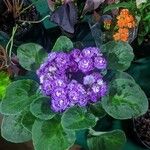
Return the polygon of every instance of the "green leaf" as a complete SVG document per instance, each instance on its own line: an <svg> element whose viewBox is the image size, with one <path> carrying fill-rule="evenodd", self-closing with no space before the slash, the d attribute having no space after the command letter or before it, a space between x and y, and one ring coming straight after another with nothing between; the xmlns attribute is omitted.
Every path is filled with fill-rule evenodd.
<svg viewBox="0 0 150 150"><path fill-rule="evenodd" d="M6 89L11 82L8 75L4 72L0 72L0 100L2 100L5 95Z"/></svg>
<svg viewBox="0 0 150 150"><path fill-rule="evenodd" d="M30 106L30 110L33 115L38 118L43 120L47 120L52 119L55 115L54 111L53 113L50 107L50 98L46 97L41 97L33 101L31 105Z"/></svg>
<svg viewBox="0 0 150 150"><path fill-rule="evenodd" d="M147 98L145 94L142 90L136 83L131 80L127 79L114 79L110 84L109 94L102 99L102 105L105 111L111 116L116 119L128 119L142 115L148 110L148 102Z"/></svg>
<svg viewBox="0 0 150 150"><path fill-rule="evenodd" d="M31 133L26 130L22 125L21 122L21 118L22 116L21 115L17 116L11 115L9 116L4 116L1 127L1 133L2 137L8 141L15 143L21 143L26 142L30 140L31 140Z"/></svg>
<svg viewBox="0 0 150 150"><path fill-rule="evenodd" d="M25 113L22 118L21 123L25 129L29 131L30 133L32 131L32 127L36 119L36 117L32 115L33 114L29 111Z"/></svg>
<svg viewBox="0 0 150 150"><path fill-rule="evenodd" d="M89 109L92 114L97 117L101 118L105 116L106 114L105 110L102 108L102 106L101 102L96 102L98 103L90 104Z"/></svg>
<svg viewBox="0 0 150 150"><path fill-rule="evenodd" d="M103 44L103 49L102 47L104 54L105 52L108 59L108 64L110 69L118 70L123 71L128 69L131 63L134 58L134 55L132 47L127 43L125 42L119 42L111 41L109 42L104 45Z"/></svg>
<svg viewBox="0 0 150 150"><path fill-rule="evenodd" d="M148 97L150 97L150 57L145 57L147 58L144 58L137 60L133 63L132 64L128 71L128 73L132 75L136 81L145 92Z"/></svg>
<svg viewBox="0 0 150 150"><path fill-rule="evenodd" d="M32 101L36 98L36 90L37 90L39 85L34 81L32 80L26 79L28 80L19 80L11 83L8 87L6 91L6 94L2 102L1 109L2 113L5 114L10 114L10 115L14 114L14 115L19 113L24 110L27 106L29 106Z"/></svg>
<svg viewBox="0 0 150 150"><path fill-rule="evenodd" d="M86 108L83 108L75 106L73 107L72 107L64 112L62 118L61 122L63 127L67 129L73 130L77 130L86 129L92 127L96 125L97 118L92 114L88 112L87 112Z"/></svg>
<svg viewBox="0 0 150 150"><path fill-rule="evenodd" d="M70 131L69 133L66 133L66 131L64 131L60 123L60 121L55 118L52 119L47 121L36 120L33 126L32 133L33 140L33 144L35 148L35 150L65 150L71 146L75 141L75 133Z"/></svg>
<svg viewBox="0 0 150 150"><path fill-rule="evenodd" d="M73 49L73 44L71 40L65 36L60 36L57 40L52 50L53 51L68 51L72 49Z"/></svg>
<svg viewBox="0 0 150 150"><path fill-rule="evenodd" d="M28 43L26 44L22 44L22 45L18 47L17 52L17 57L19 58L19 62L21 66L27 70L34 70L38 69L41 64L47 56L47 53L45 51L40 45L32 43Z"/></svg>
<svg viewBox="0 0 150 150"><path fill-rule="evenodd" d="M88 144L89 150L119 150L123 149L123 147L126 141L126 138L124 132L120 130L113 130L115 131L106 132L97 136L89 138L88 139Z"/></svg>
<svg viewBox="0 0 150 150"><path fill-rule="evenodd" d="M106 8L105 6L105 10L104 8L103 13L105 13L112 10L120 8L128 8L129 9L135 7L134 3L130 2L119 2L121 3L116 3L118 4L114 3L112 4L107 6Z"/></svg>
<svg viewBox="0 0 150 150"><path fill-rule="evenodd" d="M134 82L135 82L134 78L130 75L128 73L116 70L109 70L106 76L105 77L106 80L111 82L112 80L119 79L128 79Z"/></svg>

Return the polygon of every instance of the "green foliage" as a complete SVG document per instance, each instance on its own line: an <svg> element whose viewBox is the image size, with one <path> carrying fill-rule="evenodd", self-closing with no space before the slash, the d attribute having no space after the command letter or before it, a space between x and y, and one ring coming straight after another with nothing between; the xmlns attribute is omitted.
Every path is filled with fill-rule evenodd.
<svg viewBox="0 0 150 150"><path fill-rule="evenodd" d="M110 5L109 5L106 7L105 8L103 11L103 13L105 13L109 11L111 11L115 9L121 8L125 8L130 9L134 7L135 9L135 3L129 2L121 2L119 3L114 3Z"/></svg>
<svg viewBox="0 0 150 150"><path fill-rule="evenodd" d="M13 114L17 114L24 110L25 110L25 108L29 106L31 103L36 97L36 90L38 89L38 85L35 81L27 79L28 80L19 80L11 83L8 87L6 91L6 94L2 102L1 107L1 112L4 114L8 114L12 115Z"/></svg>
<svg viewBox="0 0 150 150"><path fill-rule="evenodd" d="M73 106L75 107L72 107L65 111L63 114L61 122L63 127L66 129L74 130L78 130L85 129L95 126L97 120L96 120L95 116L90 113L85 109L87 108L81 107Z"/></svg>
<svg viewBox="0 0 150 150"><path fill-rule="evenodd" d="M109 42L104 45L103 45L102 49L105 54L106 54L108 61L109 68L111 69L123 71L128 69L131 64L132 61L134 57L133 49L132 48L128 43L124 42L119 42L111 41Z"/></svg>
<svg viewBox="0 0 150 150"><path fill-rule="evenodd" d="M106 114L105 110L102 108L102 105L100 100L99 102L92 104L90 104L89 108L89 112L90 112L95 116L99 118L101 118L105 116Z"/></svg>
<svg viewBox="0 0 150 150"><path fill-rule="evenodd" d="M33 70L31 71L38 69L41 64L47 56L47 54L43 48L39 45L34 43L28 43L26 44L22 44L22 45L18 47L17 52L17 57L19 58L19 62L21 66L27 70L30 70L28 71Z"/></svg>
<svg viewBox="0 0 150 150"><path fill-rule="evenodd" d="M111 116L116 119L128 119L142 115L148 110L148 102L147 98L145 94L142 90L136 83L131 80L127 79L115 79L110 83L110 87L108 96L102 98L102 105L105 111Z"/></svg>
<svg viewBox="0 0 150 150"><path fill-rule="evenodd" d="M35 149L36 150L65 150L71 146L75 141L75 133L70 131L67 132L63 130L62 126L59 119L53 118L52 120L46 121L36 120L33 126L32 132L33 138L33 142Z"/></svg>
<svg viewBox="0 0 150 150"><path fill-rule="evenodd" d="M73 44L71 40L65 36L60 36L57 40L52 50L53 51L68 51L72 49L73 49Z"/></svg>
<svg viewBox="0 0 150 150"><path fill-rule="evenodd" d="M43 120L47 120L52 119L55 115L54 111L53 113L50 107L50 98L46 97L41 97L39 98L34 100L30 106L30 110L34 116L38 118Z"/></svg>
<svg viewBox="0 0 150 150"><path fill-rule="evenodd" d="M150 57L146 57L148 58L143 58L135 61L130 67L128 71L128 73L132 75L133 76L135 80L140 86L144 91L149 98L150 96Z"/></svg>
<svg viewBox="0 0 150 150"><path fill-rule="evenodd" d="M124 132L120 130L113 130L113 131L102 133L101 131L99 135L88 138L88 144L89 150L121 150L123 147L126 141L126 138Z"/></svg>
<svg viewBox="0 0 150 150"><path fill-rule="evenodd" d="M21 143L26 142L30 140L31 140L31 133L29 132L22 126L21 121L22 115L12 115L8 116L4 116L1 127L1 133L2 137L8 141L15 143Z"/></svg>
<svg viewBox="0 0 150 150"><path fill-rule="evenodd" d="M33 114L29 111L27 111L27 113L26 111L22 117L21 122L21 123L25 129L29 131L30 132L32 132L32 127L36 119L36 117L32 115Z"/></svg>
<svg viewBox="0 0 150 150"><path fill-rule="evenodd" d="M7 87L11 82L8 75L6 73L2 72L0 72L0 100L2 100L5 95L6 89Z"/></svg>
<svg viewBox="0 0 150 150"><path fill-rule="evenodd" d="M147 3L141 4L140 3L139 8L136 12L136 15L140 18L138 26L138 43L141 44L145 38L150 32L150 1L147 1Z"/></svg>

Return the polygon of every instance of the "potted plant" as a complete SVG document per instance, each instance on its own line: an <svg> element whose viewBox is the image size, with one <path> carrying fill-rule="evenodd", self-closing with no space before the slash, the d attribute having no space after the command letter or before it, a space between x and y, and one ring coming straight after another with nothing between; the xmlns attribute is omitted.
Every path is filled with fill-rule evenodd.
<svg viewBox="0 0 150 150"><path fill-rule="evenodd" d="M136 7L136 14L140 14L138 10L142 3L110 0L94 1L74 1L70 0L60 1L38 1L30 5L29 8L35 4L37 10L43 19L39 20L32 20L32 18L24 19L17 16L17 24L13 28L11 37L8 43L4 40L0 47L1 67L1 71L9 72L10 65L14 73L10 76L5 73L0 76L2 83L0 87L1 102L0 103L0 111L3 116L1 127L1 136L8 141L15 143L22 143L32 141L35 150L59 150L74 149L97 150L101 149L108 150L118 150L123 149L126 142L126 135L120 125L113 125L128 119L134 120L136 131L144 130L138 126L146 119L144 115L148 109L148 101L146 96L142 89L147 89L140 83L141 79L137 79L134 73L139 71L132 67L134 63L138 62L134 56L134 52L130 44L134 40L137 35L137 29L139 25L139 21L133 11ZM49 23L49 31L45 30L51 41L47 42L45 35L40 38L45 42L39 42L39 36L36 37L35 44L28 36L24 39L31 43L21 42L15 43L14 38L18 30L18 23L31 25L44 22L45 29ZM51 21L52 21L60 27L52 28ZM8 0L2 2L9 4ZM137 135L143 138L143 134ZM143 119L139 122L141 115ZM12 1L12 4L16 3L16 1ZM38 30L35 25L34 30ZM18 1L20 8L21 3ZM143 2L147 7L147 3ZM124 71L128 71L131 75ZM44 6L43 8L38 6ZM40 43L44 46L39 45Z"/></svg>

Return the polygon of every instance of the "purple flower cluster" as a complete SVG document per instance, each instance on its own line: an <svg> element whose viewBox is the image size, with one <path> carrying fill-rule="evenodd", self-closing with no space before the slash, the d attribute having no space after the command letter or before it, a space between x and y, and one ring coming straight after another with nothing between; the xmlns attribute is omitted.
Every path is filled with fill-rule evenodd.
<svg viewBox="0 0 150 150"><path fill-rule="evenodd" d="M103 79L103 76L101 75L101 71L107 68L107 62L103 55L98 48L94 47L90 47L82 50L82 51L78 49L73 49L70 53L60 52L53 52L49 54L47 59L46 60L40 67L37 71L37 74L40 80L40 88L42 92L45 96L50 96L51 98L51 108L56 112L61 112L72 106L77 105L83 107L81 106L86 106L87 104L99 101L106 93L107 91L107 87L106 83Z"/></svg>

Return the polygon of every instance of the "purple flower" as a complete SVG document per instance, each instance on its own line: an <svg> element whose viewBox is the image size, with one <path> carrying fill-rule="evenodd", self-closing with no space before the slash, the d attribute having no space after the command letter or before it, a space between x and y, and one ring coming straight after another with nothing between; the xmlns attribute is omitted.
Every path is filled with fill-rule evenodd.
<svg viewBox="0 0 150 150"><path fill-rule="evenodd" d="M68 108L69 102L66 98L61 98L59 99L52 99L51 102L51 107L54 112L61 112Z"/></svg>
<svg viewBox="0 0 150 150"><path fill-rule="evenodd" d="M95 81L100 80L98 79L102 79L102 75L100 73L96 72L95 72L93 73L92 74L93 78L94 76Z"/></svg>
<svg viewBox="0 0 150 150"><path fill-rule="evenodd" d="M102 96L106 95L107 90L107 86L105 82L100 83L102 84L95 83L97 84L93 84L92 89L92 91L96 94L97 94L98 97L104 97Z"/></svg>
<svg viewBox="0 0 150 150"><path fill-rule="evenodd" d="M69 60L69 55L65 53L61 52L62 53L58 53L56 58L55 59L57 67L61 70L66 69L68 68Z"/></svg>
<svg viewBox="0 0 150 150"><path fill-rule="evenodd" d="M105 58L100 56L96 57L94 59L94 66L98 69L106 69L107 63Z"/></svg>
<svg viewBox="0 0 150 150"><path fill-rule="evenodd" d="M52 92L52 96L54 100L55 99L66 98L66 94L65 89L61 87L59 87L55 88Z"/></svg>
<svg viewBox="0 0 150 150"><path fill-rule="evenodd" d="M86 73L93 70L94 68L93 64L93 60L90 58L84 58L80 60L78 64L79 70L80 70L84 73Z"/></svg>
<svg viewBox="0 0 150 150"><path fill-rule="evenodd" d="M72 72L77 72L78 70L78 64L74 61L70 61L69 67L69 71Z"/></svg>
<svg viewBox="0 0 150 150"><path fill-rule="evenodd" d="M88 93L89 100L90 102L94 102L94 103L98 101L99 100L97 94L95 93L90 89Z"/></svg>
<svg viewBox="0 0 150 150"><path fill-rule="evenodd" d="M44 80L43 84L41 86L43 94L49 96L51 95L52 87L52 86L49 80Z"/></svg>
<svg viewBox="0 0 150 150"><path fill-rule="evenodd" d="M91 84L95 83L96 80L95 80L94 76L90 74L91 75L86 75L83 79L83 84L86 85L93 85Z"/></svg>
<svg viewBox="0 0 150 150"><path fill-rule="evenodd" d="M48 61L51 62L56 58L57 54L56 52L52 52L48 54Z"/></svg>
<svg viewBox="0 0 150 150"><path fill-rule="evenodd" d="M101 97L105 96L107 92L108 88L106 83L105 82L102 86L101 84Z"/></svg>
<svg viewBox="0 0 150 150"><path fill-rule="evenodd" d="M88 47L90 48L86 48L81 51L79 49L75 49L70 52L71 53L59 52L53 52L49 54L47 59L45 61L36 72L39 78L40 82L40 89L45 96L47 96L51 97L51 107L54 112L62 112L71 107L75 105L77 105L81 107L83 107L89 104L89 103L93 103L99 101L102 97L106 95L107 90L107 86L103 79L103 76L100 74L101 70L106 68L107 63L105 59L99 49L94 47Z"/></svg>
<svg viewBox="0 0 150 150"><path fill-rule="evenodd" d="M98 56L101 55L100 49L95 47L89 47L82 50L82 52L84 57L89 57L90 58L94 56Z"/></svg>
<svg viewBox="0 0 150 150"><path fill-rule="evenodd" d="M82 54L80 50L78 49L73 49L70 54L71 60L72 58L75 62L79 62L81 60L82 56Z"/></svg>

